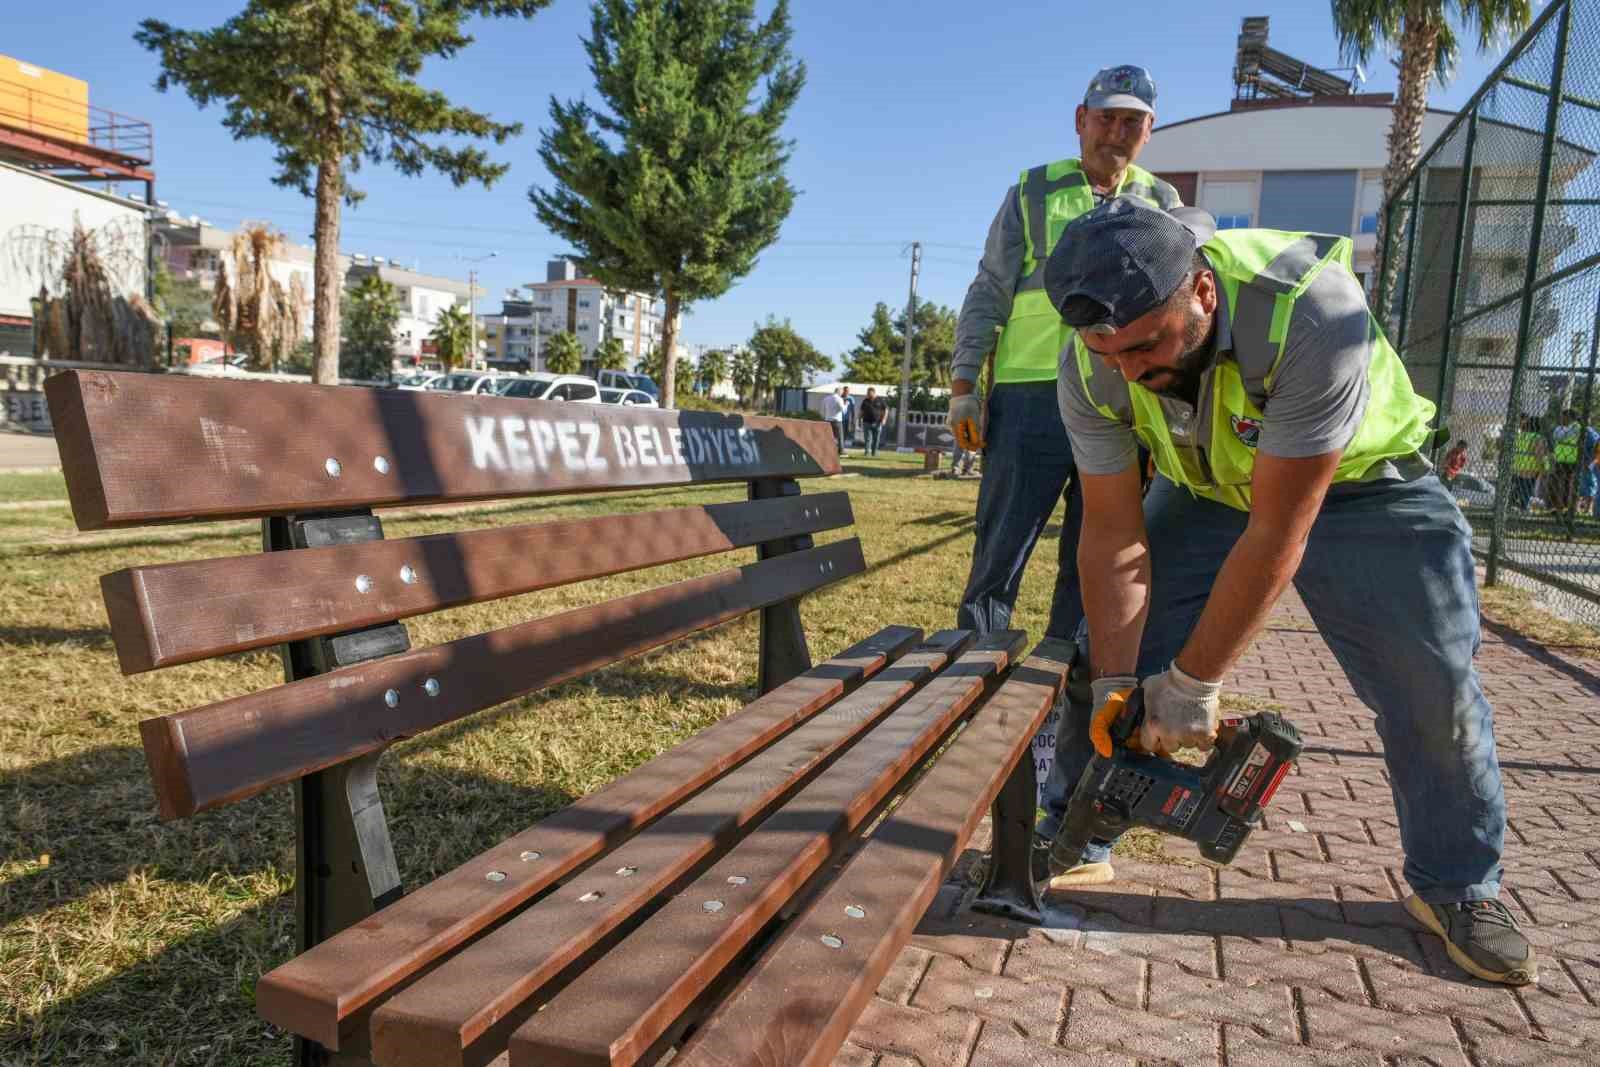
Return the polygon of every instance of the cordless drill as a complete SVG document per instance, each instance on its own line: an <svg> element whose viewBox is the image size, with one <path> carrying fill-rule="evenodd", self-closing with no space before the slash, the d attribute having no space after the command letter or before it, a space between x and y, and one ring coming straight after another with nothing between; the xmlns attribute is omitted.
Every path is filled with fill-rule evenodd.
<svg viewBox="0 0 1600 1067"><path fill-rule="evenodd" d="M1110 840L1131 827L1142 826L1197 842L1202 858L1221 866L1232 861L1303 746L1297 728L1274 712L1224 720L1210 758L1199 768L1130 749L1128 743L1143 721L1145 710L1143 690L1135 688L1129 696L1125 710L1111 726L1112 755L1092 757L1080 779L1049 852L1049 869L1052 877L1076 865L1091 839Z"/></svg>

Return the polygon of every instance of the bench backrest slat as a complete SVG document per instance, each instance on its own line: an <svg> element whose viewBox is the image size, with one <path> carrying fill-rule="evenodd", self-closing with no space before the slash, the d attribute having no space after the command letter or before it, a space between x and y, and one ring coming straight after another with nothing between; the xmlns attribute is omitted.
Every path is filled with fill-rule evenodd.
<svg viewBox="0 0 1600 1067"><path fill-rule="evenodd" d="M580 866L643 827L882 671L922 638L921 630L893 625L816 666L638 768L533 825L487 853L402 897L376 915L307 950L263 977L257 986L257 1006L262 1016L287 1031L310 1037L331 1048L339 1048L341 1025L398 984L484 930ZM505 873L503 880L486 879L485 870Z"/></svg>
<svg viewBox="0 0 1600 1067"><path fill-rule="evenodd" d="M828 423L710 413L342 387L179 379L175 376L71 370L47 380L46 389L75 519L80 529L559 493L839 473L836 447Z"/></svg>
<svg viewBox="0 0 1600 1067"><path fill-rule="evenodd" d="M102 587L121 668L128 674L319 635L334 633L440 610L850 525L853 521L847 494L839 492L503 527L436 535L130 568L102 577Z"/></svg>
<svg viewBox="0 0 1600 1067"><path fill-rule="evenodd" d="M787 600L866 569L858 539L852 538L484 633L304 679L248 695L144 721L140 724L163 818L173 818L220 806L535 690L551 685L771 604ZM429 678L438 683L437 693L427 692Z"/></svg>

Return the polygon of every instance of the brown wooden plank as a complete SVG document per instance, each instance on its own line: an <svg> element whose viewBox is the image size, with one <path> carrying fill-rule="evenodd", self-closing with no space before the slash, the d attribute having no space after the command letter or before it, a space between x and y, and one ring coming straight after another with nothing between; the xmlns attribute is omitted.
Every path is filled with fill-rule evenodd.
<svg viewBox="0 0 1600 1067"><path fill-rule="evenodd" d="M622 1067L636 1063L839 847L1008 667L1026 640L1020 631L992 634L929 684L734 848L562 991L517 1030L510 1041L511 1067Z"/></svg>
<svg viewBox="0 0 1600 1067"><path fill-rule="evenodd" d="M848 526L853 521L848 496L839 492L520 525L419 537L131 568L104 576L101 583L121 668L125 674L326 634L762 543L776 538Z"/></svg>
<svg viewBox="0 0 1600 1067"><path fill-rule="evenodd" d="M1028 747L1065 681L1071 655L1068 642L1043 641L980 710L913 791L871 835L843 873L790 926L673 1060L674 1067L818 1067L832 1062L848 1032L920 920L1012 768L1027 755ZM512 1066L518 1067L518 1044L512 1044ZM823 942L824 936L839 941L839 948Z"/></svg>
<svg viewBox="0 0 1600 1067"><path fill-rule="evenodd" d="M510 699L559 682L864 570L859 541L852 538L430 647L342 669L194 709L146 720L140 726L163 818L184 816L226 804Z"/></svg>
<svg viewBox="0 0 1600 1067"><path fill-rule="evenodd" d="M586 862L619 843L680 802L881 671L923 637L920 629L893 625L816 666L634 770L392 904L374 916L299 955L262 978L257 986L257 1008L262 1016L284 1030L310 1037L330 1048L341 1048L341 1024L385 991L480 932ZM505 879L487 880L485 871L502 871Z"/></svg>
<svg viewBox="0 0 1600 1067"><path fill-rule="evenodd" d="M46 389L75 519L81 530L397 504L484 499L567 492L839 473L836 443L827 424L819 421L336 386L184 379L175 376L76 370L50 377Z"/></svg>
<svg viewBox="0 0 1600 1067"><path fill-rule="evenodd" d="M375 1010L371 1021L372 1059L385 1067L396 1064L458 1065L483 1062L504 1048L507 1031L520 1020L519 1011L542 986L668 888L728 847L846 746L868 730L937 671L972 638L968 631L941 631L839 703L818 714L765 751L656 822L588 870L448 960Z"/></svg>

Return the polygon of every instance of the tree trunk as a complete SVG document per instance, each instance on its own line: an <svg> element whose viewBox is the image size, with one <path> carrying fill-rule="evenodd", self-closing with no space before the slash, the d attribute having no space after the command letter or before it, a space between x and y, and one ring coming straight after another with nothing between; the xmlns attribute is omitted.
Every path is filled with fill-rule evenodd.
<svg viewBox="0 0 1600 1067"><path fill-rule="evenodd" d="M1430 16L1429 4L1421 0L1412 0L1408 4L1402 33L1399 83L1388 140L1389 156L1383 183L1385 206L1398 190L1422 153L1422 129L1426 115L1428 88L1435 71L1435 53L1440 27ZM1374 270L1374 275L1383 274L1383 290L1377 294L1375 311L1380 322L1387 323L1398 272L1393 268L1393 255L1385 254L1389 233L1388 212L1380 208L1374 248L1391 265L1387 271ZM1406 232L1408 220L1403 209L1395 217L1397 239Z"/></svg>
<svg viewBox="0 0 1600 1067"><path fill-rule="evenodd" d="M341 158L324 159L319 165L315 193L316 200L314 230L313 366L312 379L315 384L339 384L340 300L343 279L339 270L338 256L343 187Z"/></svg>
<svg viewBox="0 0 1600 1067"><path fill-rule="evenodd" d="M661 403L664 408L675 408L676 341L678 333L681 302L677 294L669 287L664 290L664 320L661 344L662 368Z"/></svg>

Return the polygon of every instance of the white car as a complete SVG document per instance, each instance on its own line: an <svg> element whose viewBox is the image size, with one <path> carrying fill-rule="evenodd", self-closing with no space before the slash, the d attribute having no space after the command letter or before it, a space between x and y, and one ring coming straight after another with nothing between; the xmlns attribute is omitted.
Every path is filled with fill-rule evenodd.
<svg viewBox="0 0 1600 1067"><path fill-rule="evenodd" d="M417 372L395 378L394 383L395 388L408 391L419 391L429 389L433 383L444 377L443 373L435 372Z"/></svg>
<svg viewBox="0 0 1600 1067"><path fill-rule="evenodd" d="M601 403L601 390L594 379L577 375L559 375L546 372L538 372L531 374L500 378L494 391L495 395L514 398L592 403Z"/></svg>
<svg viewBox="0 0 1600 1067"><path fill-rule="evenodd" d="M634 389L620 389L602 388L600 392L601 402L607 404L630 406L660 407L655 398L640 390Z"/></svg>
<svg viewBox="0 0 1600 1067"><path fill-rule="evenodd" d="M608 369L599 371L597 377L599 386L604 389L635 390L643 392L659 400L659 389L649 376L641 373L630 373L620 370Z"/></svg>
<svg viewBox="0 0 1600 1067"><path fill-rule="evenodd" d="M441 375L423 388L432 391L439 391L465 395L492 395L495 391L495 386L503 379L502 375L477 371L456 371L445 375Z"/></svg>

